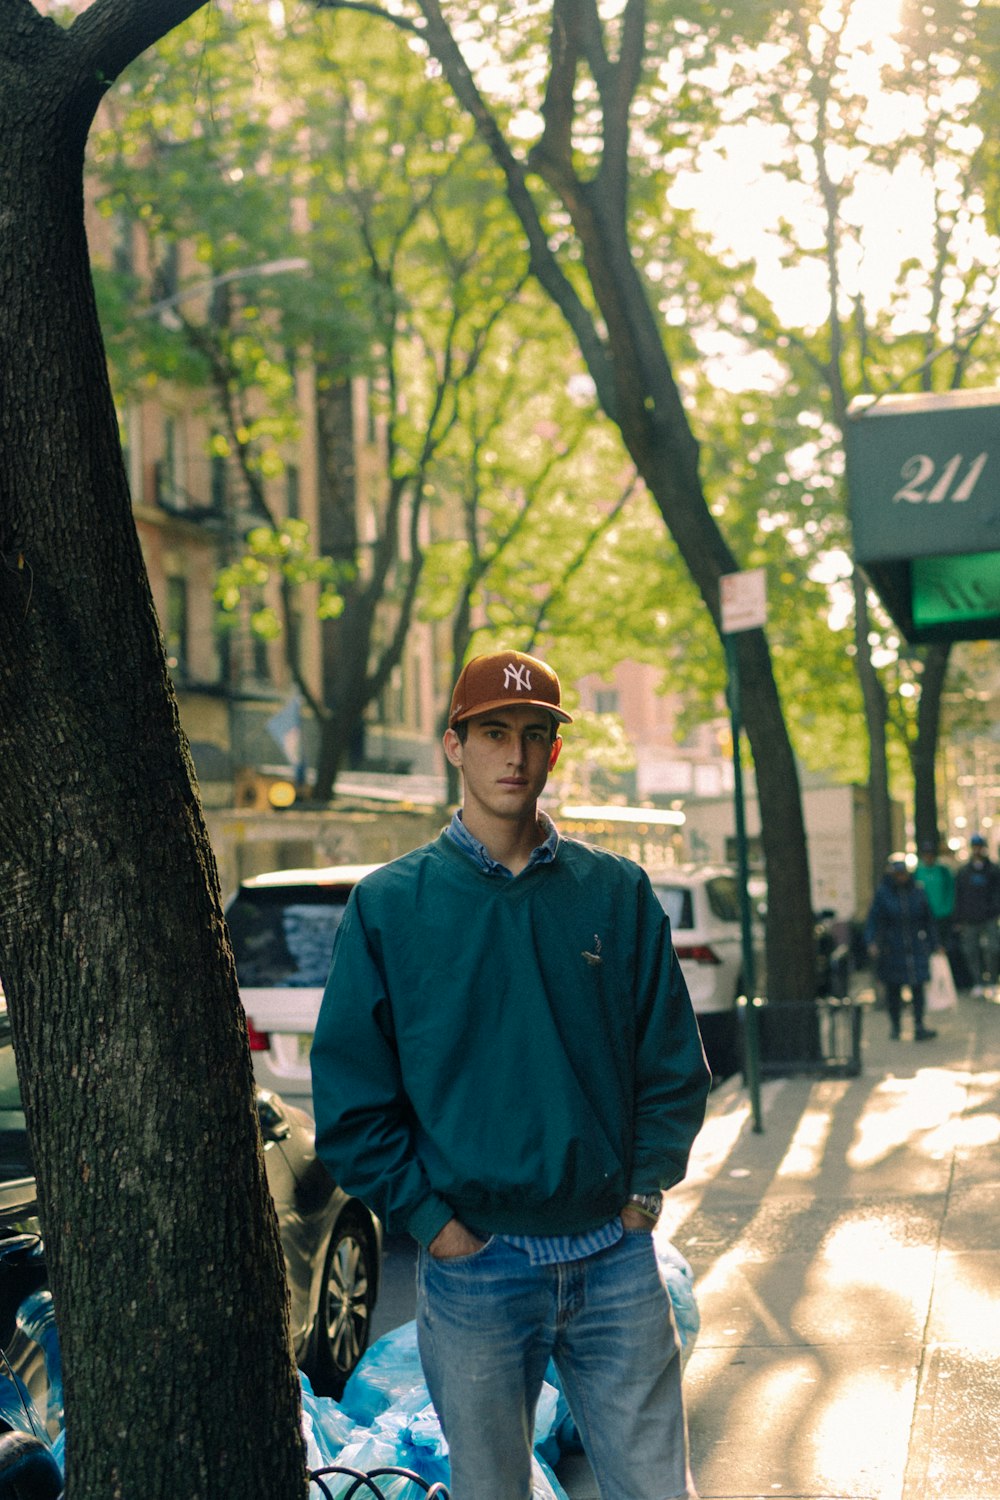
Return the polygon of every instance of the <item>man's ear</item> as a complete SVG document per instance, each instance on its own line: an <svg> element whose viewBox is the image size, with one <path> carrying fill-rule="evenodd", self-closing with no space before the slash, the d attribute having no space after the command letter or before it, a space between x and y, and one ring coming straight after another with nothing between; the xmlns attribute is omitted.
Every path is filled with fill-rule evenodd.
<svg viewBox="0 0 1000 1500"><path fill-rule="evenodd" d="M557 762L562 746L562 738L557 735L553 742L548 763L548 769L550 773Z"/></svg>
<svg viewBox="0 0 1000 1500"><path fill-rule="evenodd" d="M445 754L449 762L458 769L462 767L462 743L455 730L450 727L444 733L442 742Z"/></svg>

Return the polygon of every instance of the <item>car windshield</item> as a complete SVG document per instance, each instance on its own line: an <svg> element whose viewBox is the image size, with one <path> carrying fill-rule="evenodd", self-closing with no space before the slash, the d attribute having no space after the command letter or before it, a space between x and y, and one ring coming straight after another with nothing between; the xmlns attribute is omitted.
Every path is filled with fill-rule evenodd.
<svg viewBox="0 0 1000 1500"><path fill-rule="evenodd" d="M239 982L242 988L324 987L328 976L336 932L344 911L348 894L344 889L317 886L292 889L243 887L226 915L232 939Z"/></svg>
<svg viewBox="0 0 1000 1500"><path fill-rule="evenodd" d="M710 908L716 917L725 922L740 922L740 905L738 884L735 877L727 874L716 876L706 882L706 892Z"/></svg>
<svg viewBox="0 0 1000 1500"><path fill-rule="evenodd" d="M674 931L693 928L691 892L687 887L673 885L657 884L654 888L654 892L670 920L671 927Z"/></svg>
<svg viewBox="0 0 1000 1500"><path fill-rule="evenodd" d="M703 887L709 909L715 918L725 923L738 923L740 919L739 887L735 876L728 873L721 873L704 878ZM690 886L656 882L654 886L655 894L666 912L675 931L689 929L695 926L694 903Z"/></svg>

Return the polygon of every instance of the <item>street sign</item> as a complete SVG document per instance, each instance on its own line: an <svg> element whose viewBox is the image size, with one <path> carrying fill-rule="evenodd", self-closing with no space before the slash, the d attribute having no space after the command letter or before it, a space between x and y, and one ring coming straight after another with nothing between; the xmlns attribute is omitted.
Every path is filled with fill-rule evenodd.
<svg viewBox="0 0 1000 1500"><path fill-rule="evenodd" d="M766 623L766 573L764 569L754 569L723 575L720 579L720 606L722 630L723 634L730 634L756 628L762 628Z"/></svg>
<svg viewBox="0 0 1000 1500"><path fill-rule="evenodd" d="M845 439L855 556L905 636L912 642L1000 637L1000 389L862 399L852 403Z"/></svg>

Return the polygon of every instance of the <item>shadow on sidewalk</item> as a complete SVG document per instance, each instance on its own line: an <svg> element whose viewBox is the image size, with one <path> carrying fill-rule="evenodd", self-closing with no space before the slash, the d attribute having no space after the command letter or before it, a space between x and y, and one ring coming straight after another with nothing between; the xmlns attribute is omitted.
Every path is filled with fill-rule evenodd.
<svg viewBox="0 0 1000 1500"><path fill-rule="evenodd" d="M963 998L957 1010L936 1021L941 1035L931 1043L889 1042L885 1015L867 1015L862 1075L852 1079L783 1078L762 1087L764 1132L753 1133L745 1092L731 1084L714 1099L686 1181L670 1193L660 1229L693 1265L702 1326L685 1375L695 1475L703 1500L722 1495L868 1496L952 1500L1000 1493L1000 1480L990 1488L927 1488L929 1455L941 1453L940 1435L921 1438L921 1400L941 1339L955 1332L969 1380L982 1379L983 1353L1000 1335L1000 1252L993 1250L1000 1195L1000 1006Z"/></svg>

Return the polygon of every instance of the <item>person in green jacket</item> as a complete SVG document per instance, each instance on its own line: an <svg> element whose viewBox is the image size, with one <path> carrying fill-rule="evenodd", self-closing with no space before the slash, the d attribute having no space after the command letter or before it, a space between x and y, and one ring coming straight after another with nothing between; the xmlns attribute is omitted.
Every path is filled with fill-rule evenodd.
<svg viewBox="0 0 1000 1500"><path fill-rule="evenodd" d="M530 1500L533 1414L552 1357L602 1496L633 1500L693 1497L675 1324L658 1272L651 1234L666 1190L682 1179L703 1115L711 1078L665 914L638 864L561 836L537 803L561 749L559 726L569 723L554 670L534 657L509 650L470 660L456 683L443 750L463 777L463 805L439 838L368 875L354 890L339 930L311 1055L317 1152L340 1185L370 1205L391 1232L408 1231L418 1242L417 1342L427 1383L449 1447L453 1500Z"/></svg>
<svg viewBox="0 0 1000 1500"><path fill-rule="evenodd" d="M950 866L939 861L939 840L927 839L920 842L918 859L913 876L924 888L937 928L941 946L946 950L950 947L951 928L956 899L955 876Z"/></svg>

